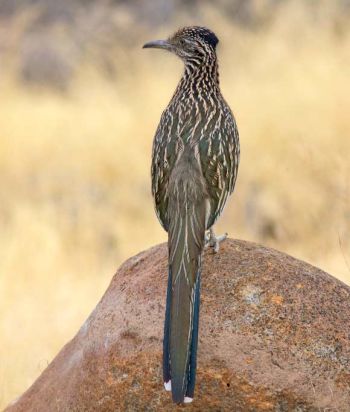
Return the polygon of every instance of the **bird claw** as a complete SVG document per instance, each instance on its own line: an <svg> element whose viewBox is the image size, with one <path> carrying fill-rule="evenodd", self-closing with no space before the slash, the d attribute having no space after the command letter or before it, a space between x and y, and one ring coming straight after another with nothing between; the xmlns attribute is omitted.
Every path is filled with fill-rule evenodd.
<svg viewBox="0 0 350 412"><path fill-rule="evenodd" d="M206 236L205 243L205 247L213 247L214 249L214 253L218 253L219 252L220 244L223 241L227 238L228 234L226 233L222 235L218 236L216 236L213 229L211 228Z"/></svg>

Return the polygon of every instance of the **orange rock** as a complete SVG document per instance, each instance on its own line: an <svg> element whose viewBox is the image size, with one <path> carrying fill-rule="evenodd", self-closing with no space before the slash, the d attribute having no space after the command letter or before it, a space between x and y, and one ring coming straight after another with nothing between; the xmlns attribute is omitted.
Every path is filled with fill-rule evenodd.
<svg viewBox="0 0 350 412"><path fill-rule="evenodd" d="M271 297L271 302L275 304L281 305L283 301L283 297L279 295L275 295Z"/></svg>
<svg viewBox="0 0 350 412"><path fill-rule="evenodd" d="M342 412L350 412L350 386L347 381L350 374L350 288L317 268L277 251L243 241L226 240L222 245L219 253L205 252L202 280L202 301L200 319L197 385L194 402L185 408L189 411L224 411L247 412L272 411L304 411L335 410ZM100 302L74 338L66 345L32 386L6 409L7 412L95 411L99 412L120 411L176 411L184 408L172 405L169 393L163 390L161 366L162 337L167 271L167 248L164 244L152 248L128 260L118 271Z"/></svg>

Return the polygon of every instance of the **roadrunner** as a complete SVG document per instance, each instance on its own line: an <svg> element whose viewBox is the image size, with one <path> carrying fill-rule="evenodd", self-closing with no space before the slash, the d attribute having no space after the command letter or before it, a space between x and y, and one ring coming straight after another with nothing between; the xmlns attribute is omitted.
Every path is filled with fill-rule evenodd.
<svg viewBox="0 0 350 412"><path fill-rule="evenodd" d="M182 59L184 63L184 73L169 104L163 113L154 138L151 169L152 179L152 192L154 197L156 213L163 227L168 233L169 267L163 347L163 375L165 389L172 392L173 401L177 403L189 402L193 400L195 383L199 317L201 260L203 250L206 244L213 246L216 253L219 248L219 243L225 236L216 238L212 228L223 209L229 194L233 192L237 174L239 159L239 139L235 121L231 111L220 92L216 48L218 40L215 34L207 28L194 26L181 29L168 39L148 42L142 47L168 50Z"/></svg>

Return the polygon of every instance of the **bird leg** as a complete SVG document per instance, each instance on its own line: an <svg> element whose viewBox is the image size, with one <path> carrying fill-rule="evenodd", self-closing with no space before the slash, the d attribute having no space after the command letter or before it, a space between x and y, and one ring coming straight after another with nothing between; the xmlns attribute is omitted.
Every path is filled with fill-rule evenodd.
<svg viewBox="0 0 350 412"><path fill-rule="evenodd" d="M211 229L210 227L209 232L206 236L206 240L205 247L213 247L215 253L218 253L220 245L220 243L226 239L228 235L226 232L225 234L218 236L216 236L212 227Z"/></svg>

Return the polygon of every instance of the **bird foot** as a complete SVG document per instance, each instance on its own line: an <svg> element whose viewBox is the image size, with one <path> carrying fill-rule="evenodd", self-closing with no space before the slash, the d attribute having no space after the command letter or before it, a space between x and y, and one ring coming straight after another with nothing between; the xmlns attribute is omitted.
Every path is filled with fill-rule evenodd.
<svg viewBox="0 0 350 412"><path fill-rule="evenodd" d="M211 228L206 236L205 248L206 247L213 247L214 249L214 253L218 253L220 247L220 243L226 239L228 235L226 232L225 234L218 236L216 236L213 229Z"/></svg>

